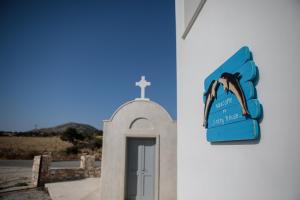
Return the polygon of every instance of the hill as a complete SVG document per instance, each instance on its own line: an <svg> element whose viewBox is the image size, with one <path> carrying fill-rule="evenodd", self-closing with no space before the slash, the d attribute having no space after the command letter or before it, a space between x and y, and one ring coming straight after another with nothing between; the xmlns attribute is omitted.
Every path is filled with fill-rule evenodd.
<svg viewBox="0 0 300 200"><path fill-rule="evenodd" d="M99 130L94 127L90 125L72 122L68 123L56 126L47 128L36 129L28 131L22 132L16 132L4 131L0 131L0 137L1 135L4 136L58 136L60 135L69 128L73 128L77 130L77 132L82 134L85 135L89 135L93 134L98 135L102 135L102 130Z"/></svg>
<svg viewBox="0 0 300 200"><path fill-rule="evenodd" d="M71 122L69 123L68 123L60 125L54 127L38 129L37 130L33 130L31 131L36 131L41 133L42 134L48 134L55 133L58 135L62 134L65 131L69 128L73 128L77 130L79 132L77 133L86 134L93 134L101 132L103 132L90 125L77 123Z"/></svg>
<svg viewBox="0 0 300 200"><path fill-rule="evenodd" d="M51 152L54 160L66 160L79 159L80 155L84 154L88 154L95 155L98 160L101 156L102 138L102 131L97 129L92 126L84 124L76 123L68 123L48 128L36 129L30 131L22 132L14 132L0 131L0 159L32 159L35 155L39 155L45 153ZM81 139L77 138L74 141L66 140L61 137L65 131L70 128L75 129L81 135ZM74 136L74 132L72 132L72 136Z"/></svg>

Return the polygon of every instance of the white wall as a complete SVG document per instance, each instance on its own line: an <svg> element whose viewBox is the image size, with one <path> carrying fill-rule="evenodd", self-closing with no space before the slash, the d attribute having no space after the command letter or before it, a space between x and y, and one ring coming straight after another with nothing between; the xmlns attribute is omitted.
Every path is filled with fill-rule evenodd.
<svg viewBox="0 0 300 200"><path fill-rule="evenodd" d="M184 31L184 0L176 0L177 52L177 84L178 120L178 200L185 200L254 200L300 200L300 120L299 115L300 93L300 0L228 0L224 1L208 0L202 10L185 40L181 38ZM257 86L258 98L264 107L264 118L261 124L261 140L257 143L235 143L227 145L213 145L206 141L206 130L202 127L204 106L202 101L203 83L205 78L241 47L245 45L249 46L260 72L260 79Z"/></svg>

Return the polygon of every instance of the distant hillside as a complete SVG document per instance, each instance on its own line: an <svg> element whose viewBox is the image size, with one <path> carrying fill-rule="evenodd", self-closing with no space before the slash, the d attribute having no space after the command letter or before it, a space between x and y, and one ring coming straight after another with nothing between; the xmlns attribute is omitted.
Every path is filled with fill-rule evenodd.
<svg viewBox="0 0 300 200"><path fill-rule="evenodd" d="M73 128L77 130L79 133L84 134L88 134L86 135L93 134L102 135L102 130L99 130L94 127L90 125L78 123L70 122L71 123L67 123L53 127L46 128L36 129L30 131L22 132L14 132L0 131L0 135L15 136L13 135L20 136L50 136L59 135L69 128Z"/></svg>
<svg viewBox="0 0 300 200"><path fill-rule="evenodd" d="M94 127L90 125L77 123L69 122L71 123L68 123L56 126L55 127L45 128L34 130L32 131L37 131L41 133L55 133L60 134L67 130L68 128L72 128L76 129L79 133L86 134L90 134L97 133L100 131Z"/></svg>

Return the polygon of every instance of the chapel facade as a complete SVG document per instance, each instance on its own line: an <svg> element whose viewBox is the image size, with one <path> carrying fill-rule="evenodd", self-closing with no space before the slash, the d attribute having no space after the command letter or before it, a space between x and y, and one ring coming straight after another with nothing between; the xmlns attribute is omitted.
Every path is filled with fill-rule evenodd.
<svg viewBox="0 0 300 200"><path fill-rule="evenodd" d="M142 80L136 84L141 87L141 97L125 103L117 109L110 119L103 122L103 128L104 134L101 179L101 199L118 200L122 200L126 199L131 200L176 200L177 195L176 191L177 183L177 138L176 123L165 109L160 105L145 98L145 87L150 85L143 76Z"/></svg>

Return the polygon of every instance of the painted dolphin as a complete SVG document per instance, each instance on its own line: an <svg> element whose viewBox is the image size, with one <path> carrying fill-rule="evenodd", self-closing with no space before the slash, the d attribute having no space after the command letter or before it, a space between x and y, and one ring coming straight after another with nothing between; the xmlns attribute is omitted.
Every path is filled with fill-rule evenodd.
<svg viewBox="0 0 300 200"><path fill-rule="evenodd" d="M210 85L208 89L204 94L204 95L206 98L205 102L204 115L204 120L203 125L206 129L207 128L208 114L211 106L214 99L215 97L216 99L216 92L219 85L219 82L215 80L213 80Z"/></svg>
<svg viewBox="0 0 300 200"><path fill-rule="evenodd" d="M226 92L230 91L236 96L242 108L242 114L245 116L250 116L247 106L246 100L240 85L239 80L241 77L240 78L240 73L236 72L238 73L233 74L225 72L225 73L222 74L218 80L219 82L223 84L224 90L228 91Z"/></svg>

